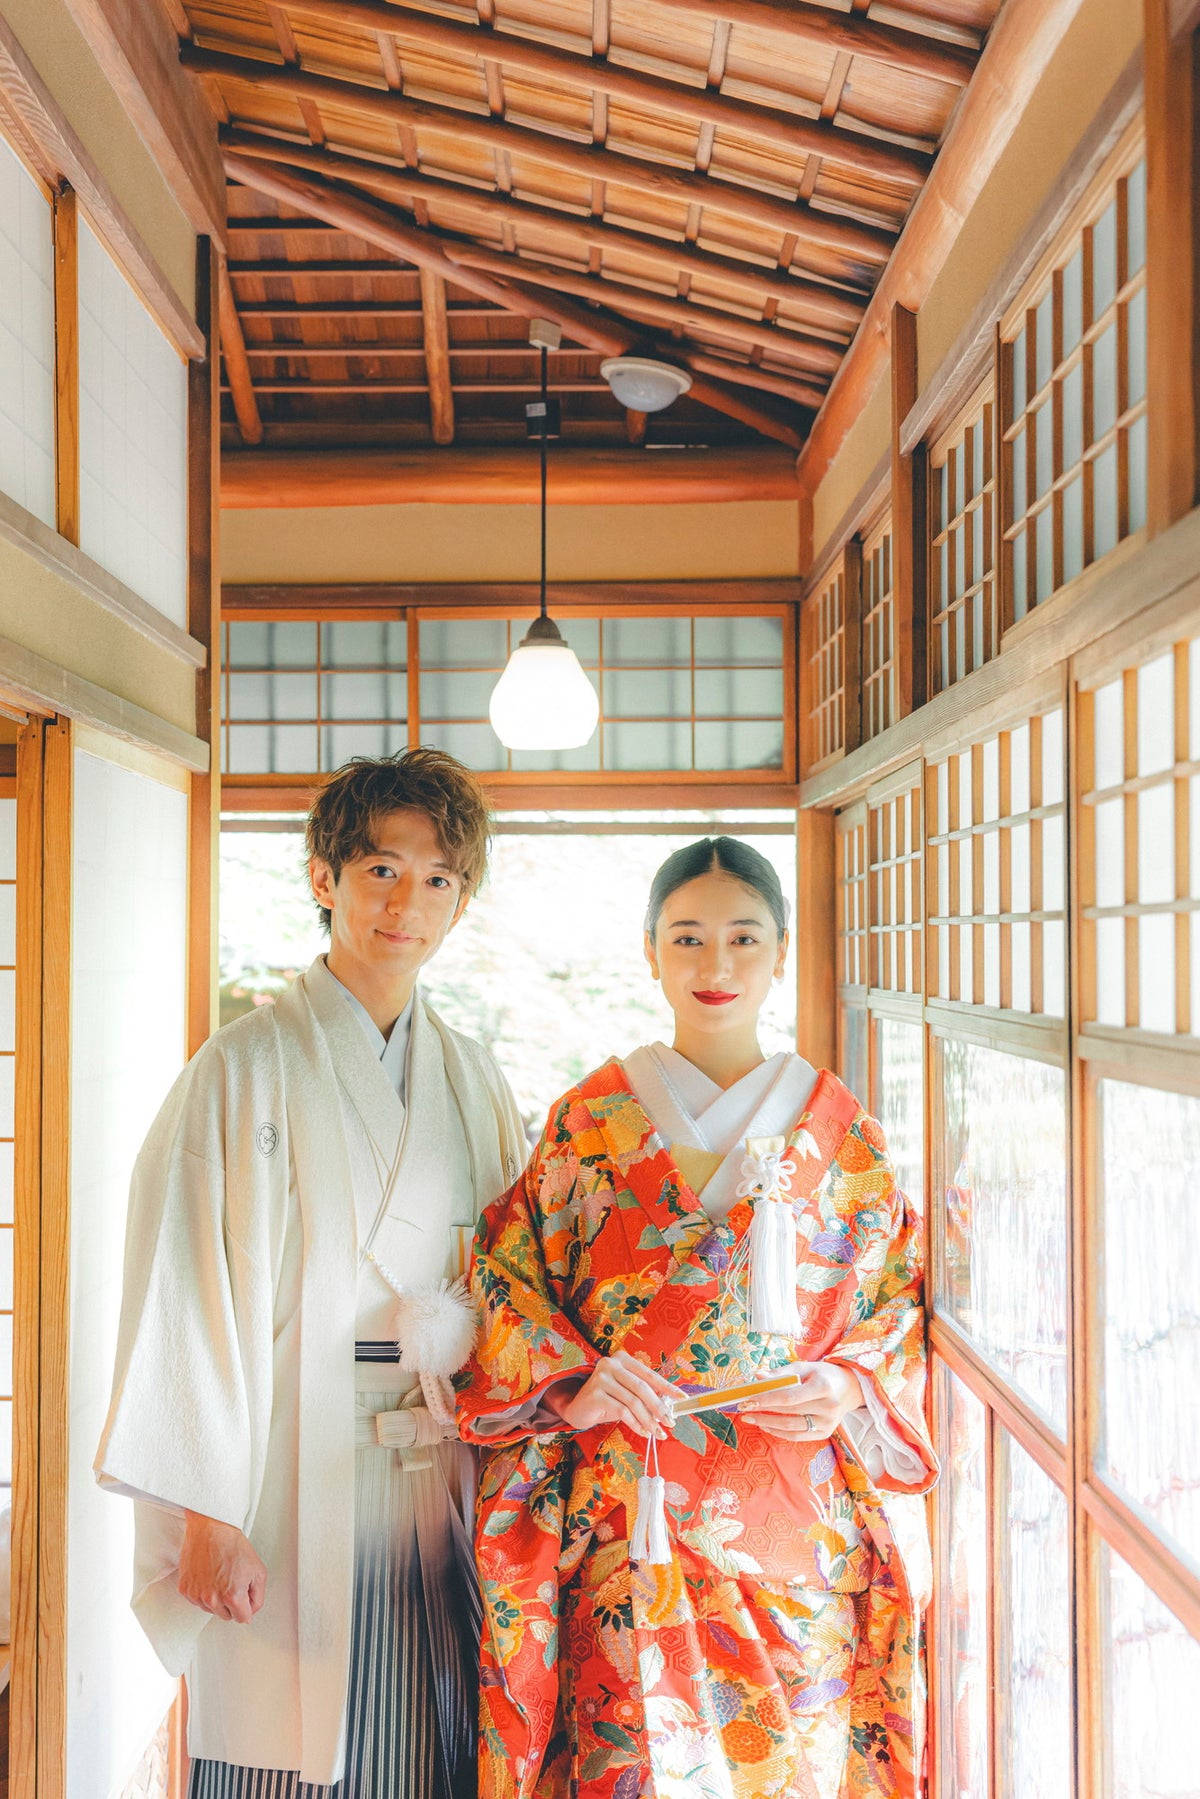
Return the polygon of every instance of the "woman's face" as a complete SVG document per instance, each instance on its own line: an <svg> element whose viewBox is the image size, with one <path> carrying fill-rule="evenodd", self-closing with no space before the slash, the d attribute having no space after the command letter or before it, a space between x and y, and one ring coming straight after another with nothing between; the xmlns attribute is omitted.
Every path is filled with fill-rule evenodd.
<svg viewBox="0 0 1200 1799"><path fill-rule="evenodd" d="M783 972L788 940L786 931L780 936L766 901L755 891L724 871L714 870L687 882L670 895L661 912L653 938L646 934L646 956L680 1025L707 1033L754 1026L774 976Z"/></svg>

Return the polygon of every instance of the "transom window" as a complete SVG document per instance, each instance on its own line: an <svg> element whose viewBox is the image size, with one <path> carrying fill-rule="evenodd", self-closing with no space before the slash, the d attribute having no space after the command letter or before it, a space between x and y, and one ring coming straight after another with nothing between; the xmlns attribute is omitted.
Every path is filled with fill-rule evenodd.
<svg viewBox="0 0 1200 1799"><path fill-rule="evenodd" d="M994 569L994 524L995 480L993 442L994 420L993 390L990 378L957 422L932 446L930 457L930 692L939 693L991 659L999 649L1000 637L998 597Z"/></svg>

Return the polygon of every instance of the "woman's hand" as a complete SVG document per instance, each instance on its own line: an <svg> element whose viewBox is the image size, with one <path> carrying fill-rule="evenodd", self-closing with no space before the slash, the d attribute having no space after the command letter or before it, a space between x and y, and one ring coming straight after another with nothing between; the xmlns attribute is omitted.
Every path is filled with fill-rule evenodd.
<svg viewBox="0 0 1200 1799"><path fill-rule="evenodd" d="M684 1400L683 1392L627 1352L619 1350L601 1360L590 1376L569 1395L547 1392L545 1401L573 1430L582 1431L600 1424L622 1424L638 1435L662 1439L668 1434L664 1427L673 1421L672 1403Z"/></svg>
<svg viewBox="0 0 1200 1799"><path fill-rule="evenodd" d="M244 1534L237 1528L193 1511L187 1511L184 1541L181 1553L178 1583L179 1593L192 1604L220 1619L246 1624L261 1608L265 1598L267 1569Z"/></svg>
<svg viewBox="0 0 1200 1799"><path fill-rule="evenodd" d="M740 1414L751 1416L754 1423L769 1434L786 1440L802 1442L828 1440L846 1415L863 1405L863 1396L859 1378L845 1367L831 1363L798 1361L779 1371L800 1374L803 1378L798 1386L764 1395L761 1399L747 1401L739 1408Z"/></svg>

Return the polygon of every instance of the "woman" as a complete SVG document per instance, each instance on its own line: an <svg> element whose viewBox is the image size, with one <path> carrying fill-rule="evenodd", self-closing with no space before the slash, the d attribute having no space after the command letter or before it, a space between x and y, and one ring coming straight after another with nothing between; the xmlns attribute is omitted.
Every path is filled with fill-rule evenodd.
<svg viewBox="0 0 1200 1799"><path fill-rule="evenodd" d="M612 1795L614 1799L842 1799L842 1795L913 1795L919 1778L921 1703L918 1634L926 1571L912 1505L884 1496L925 1492L937 1472L923 1421L919 1231L891 1171L880 1130L838 1080L785 1052L765 1060L757 1039L758 1013L787 952L786 908L773 869L749 847L721 837L677 851L655 876L646 923L645 952L675 1015L675 1039L609 1062L558 1100L524 1177L483 1216L472 1270L484 1333L459 1398L462 1435L492 1449L482 1475L477 1547L485 1610L480 1756L483 1799ZM672 1412L689 1397L790 1371L799 1382L725 1411ZM655 1455L665 1483L664 1518L643 1519L631 1560L637 1504L652 1508ZM895 1513L906 1511L913 1552L901 1554Z"/></svg>

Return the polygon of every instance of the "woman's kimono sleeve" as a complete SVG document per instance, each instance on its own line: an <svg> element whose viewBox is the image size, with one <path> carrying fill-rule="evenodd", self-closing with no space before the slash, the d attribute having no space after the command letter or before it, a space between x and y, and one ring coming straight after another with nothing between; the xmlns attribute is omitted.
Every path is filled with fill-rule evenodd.
<svg viewBox="0 0 1200 1799"><path fill-rule="evenodd" d="M519 1442L546 1429L536 1402L565 1377L586 1377L600 1358L563 1309L563 1298L576 1240L575 1200L579 1168L568 1137L557 1129L554 1116L523 1174L509 1192L484 1211L476 1234L471 1273L471 1289L481 1314L480 1346L460 1381L458 1412L461 1437L489 1448Z"/></svg>
<svg viewBox="0 0 1200 1799"><path fill-rule="evenodd" d="M869 1190L869 1200L858 1213L859 1227L855 1232L859 1281L849 1327L825 1359L845 1366L859 1376L868 1413L883 1436L892 1433L908 1453L900 1458L906 1472L898 1474L894 1457L873 1481L883 1491L923 1493L934 1484L938 1470L924 1413L925 1365L925 1316L923 1302L923 1243L920 1219L897 1184L880 1128L873 1119L860 1115L834 1158L832 1171L835 1205L840 1182L851 1195L857 1187Z"/></svg>

